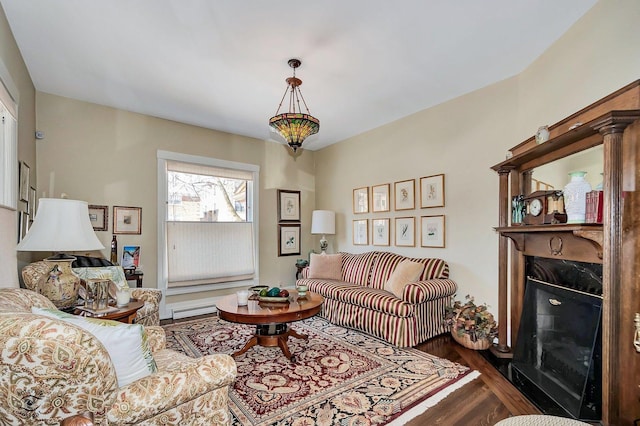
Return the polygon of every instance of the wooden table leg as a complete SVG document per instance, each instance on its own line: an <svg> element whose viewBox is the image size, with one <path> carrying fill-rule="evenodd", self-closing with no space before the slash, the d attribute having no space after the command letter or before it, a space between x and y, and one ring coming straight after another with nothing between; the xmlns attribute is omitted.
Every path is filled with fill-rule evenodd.
<svg viewBox="0 0 640 426"><path fill-rule="evenodd" d="M278 346L282 351L286 358L293 362L294 362L294 357L291 353L288 347L288 337L291 336L299 339L308 340L308 335L300 334L289 327L283 333L271 335L262 335L256 334L250 338L242 349L232 354L234 358L246 352L252 347L256 345L267 347L271 347Z"/></svg>
<svg viewBox="0 0 640 426"><path fill-rule="evenodd" d="M297 333L296 331L290 328L288 330L288 335L289 335L295 338L306 340L308 340L308 335L305 335Z"/></svg>
<svg viewBox="0 0 640 426"><path fill-rule="evenodd" d="M254 335L249 340L242 349L232 354L232 357L236 357L243 354L244 353L257 344L258 344L258 337Z"/></svg>

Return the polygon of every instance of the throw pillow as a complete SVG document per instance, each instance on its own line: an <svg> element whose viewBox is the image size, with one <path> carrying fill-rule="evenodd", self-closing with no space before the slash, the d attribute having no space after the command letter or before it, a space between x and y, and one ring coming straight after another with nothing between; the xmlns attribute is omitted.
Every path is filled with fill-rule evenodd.
<svg viewBox="0 0 640 426"><path fill-rule="evenodd" d="M424 269L424 264L415 262L408 260L404 260L398 264L398 265L384 285L383 289L392 293L397 297L401 299L406 285L417 280Z"/></svg>
<svg viewBox="0 0 640 426"><path fill-rule="evenodd" d="M342 280L342 256L339 254L327 255L329 254L319 254L311 253L308 278L326 279L335 280Z"/></svg>
<svg viewBox="0 0 640 426"><path fill-rule="evenodd" d="M58 319L77 326L93 334L103 345L109 354L116 372L119 387L123 387L134 381L147 376L157 371L157 366L151 352L146 333L143 326L138 324L126 324L115 321L83 317L68 314L56 309L44 309L32 306L32 313Z"/></svg>
<svg viewBox="0 0 640 426"><path fill-rule="evenodd" d="M73 272L79 277L84 280L97 278L104 279L108 279L114 282L117 287L128 287L123 268L120 266L104 266L100 267L88 267L72 268Z"/></svg>

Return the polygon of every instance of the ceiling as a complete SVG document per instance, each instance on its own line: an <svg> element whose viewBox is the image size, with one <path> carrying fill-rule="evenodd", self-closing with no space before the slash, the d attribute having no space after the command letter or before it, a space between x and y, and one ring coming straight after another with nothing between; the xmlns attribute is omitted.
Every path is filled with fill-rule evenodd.
<svg viewBox="0 0 640 426"><path fill-rule="evenodd" d="M36 89L44 92L264 140L279 140L268 130L268 119L275 114L286 87L285 78L292 75L286 60L296 57L303 61L296 74L303 80L302 92L312 114L320 120L320 132L306 140L302 148L315 150L520 73L595 4L597 0L344 0L300 1L275 0L0 0Z"/></svg>

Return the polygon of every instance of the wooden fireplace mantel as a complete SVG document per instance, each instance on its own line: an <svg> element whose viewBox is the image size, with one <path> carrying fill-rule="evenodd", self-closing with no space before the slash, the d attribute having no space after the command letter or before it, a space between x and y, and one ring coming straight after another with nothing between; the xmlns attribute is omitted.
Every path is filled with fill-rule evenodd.
<svg viewBox="0 0 640 426"><path fill-rule="evenodd" d="M499 175L498 225L495 229L499 235L498 254L499 331L498 343L492 350L496 355L508 357L511 350L508 345L507 322L511 324L511 344L515 346L523 307L525 287L525 256L539 256L602 264L602 424L606 426L632 424L640 415L638 392L640 384L640 353L636 353L631 342L634 331L633 319L636 312L640 312L640 286L637 281L640 270L640 205L640 79L549 127L550 139L538 145L533 136L510 149L511 157L491 167ZM603 145L603 221L601 225L584 224L538 225L510 225L512 197L531 194L533 169L599 145Z"/></svg>
<svg viewBox="0 0 640 426"><path fill-rule="evenodd" d="M514 244L515 249L527 256L537 256L601 264L603 260L603 248L604 240L602 224L558 224L556 225L532 225L514 226L494 228L500 235L509 238Z"/></svg>

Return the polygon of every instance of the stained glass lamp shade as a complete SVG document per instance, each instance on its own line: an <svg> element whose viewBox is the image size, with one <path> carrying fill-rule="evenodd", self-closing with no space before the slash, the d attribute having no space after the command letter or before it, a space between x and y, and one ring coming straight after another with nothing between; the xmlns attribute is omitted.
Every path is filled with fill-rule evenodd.
<svg viewBox="0 0 640 426"><path fill-rule="evenodd" d="M282 137L295 152L299 148L308 136L318 133L320 124L318 119L311 115L300 90L301 80L295 77L295 69L301 65L301 61L291 58L288 62L294 71L294 76L286 79L288 85L286 90L276 112L276 115L270 118L269 123L270 127ZM289 112L280 114L280 109L288 93L289 97ZM301 112L300 100L305 107L306 113Z"/></svg>

